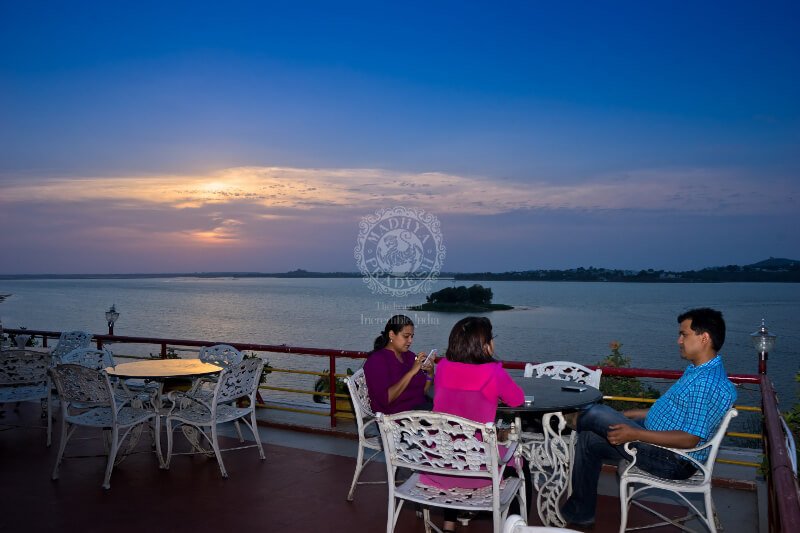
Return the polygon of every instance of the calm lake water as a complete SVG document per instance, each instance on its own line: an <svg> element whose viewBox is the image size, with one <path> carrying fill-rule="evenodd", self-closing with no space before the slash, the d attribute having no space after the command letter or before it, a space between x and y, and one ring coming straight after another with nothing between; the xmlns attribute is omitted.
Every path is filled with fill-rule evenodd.
<svg viewBox="0 0 800 533"><path fill-rule="evenodd" d="M388 317L400 311L412 317L417 325L413 350L445 349L451 326L464 315L402 311L405 306L423 303L424 297L392 298L372 294L360 279L216 279L168 278L164 279L0 281L0 293L13 295L0 305L0 315L5 326L52 330L83 329L97 333L105 333L104 311L113 303L121 314L114 332L125 335L293 345L306 347L369 350ZM757 330L763 316L771 332L778 335L776 348L770 356L769 371L785 406L795 401L798 384L794 382L800 348L800 284L660 284L516 282L485 282L494 292L494 302L519 306L513 311L488 313L495 328L497 356L506 360L539 361L562 359L593 365L609 353L608 343L615 339L623 344L622 352L633 359L632 366L665 369L683 369L676 342L678 313L692 307L711 306L723 311L729 328L723 353L727 370L732 373L757 373L757 360L748 335ZM328 363L319 359L299 363L277 354L267 355L273 366L296 366L321 369ZM143 356L157 348L119 345L112 348L118 354L138 353ZM453 285L451 281L441 280L433 290Z"/></svg>

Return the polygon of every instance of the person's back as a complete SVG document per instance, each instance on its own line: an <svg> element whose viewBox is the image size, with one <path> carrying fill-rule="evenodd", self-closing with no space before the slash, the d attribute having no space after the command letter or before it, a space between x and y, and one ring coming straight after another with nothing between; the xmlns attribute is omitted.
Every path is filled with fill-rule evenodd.
<svg viewBox="0 0 800 533"><path fill-rule="evenodd" d="M482 364L474 364L458 363L444 360L437 366L437 379L436 394L434 398L434 411L456 415L483 423L493 422L496 418L498 399L510 405L520 405L524 400L524 394L504 369L499 361Z"/></svg>

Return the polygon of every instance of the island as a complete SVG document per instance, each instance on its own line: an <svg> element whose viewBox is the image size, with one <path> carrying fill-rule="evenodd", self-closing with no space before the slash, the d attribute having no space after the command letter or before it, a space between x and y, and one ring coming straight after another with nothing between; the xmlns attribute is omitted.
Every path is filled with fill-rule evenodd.
<svg viewBox="0 0 800 533"><path fill-rule="evenodd" d="M481 285L475 284L469 287L464 286L450 287L437 291L427 296L426 303L416 306L410 306L409 309L418 311L456 312L460 313L497 311L513 309L513 306L492 303L493 295L491 288L485 288Z"/></svg>

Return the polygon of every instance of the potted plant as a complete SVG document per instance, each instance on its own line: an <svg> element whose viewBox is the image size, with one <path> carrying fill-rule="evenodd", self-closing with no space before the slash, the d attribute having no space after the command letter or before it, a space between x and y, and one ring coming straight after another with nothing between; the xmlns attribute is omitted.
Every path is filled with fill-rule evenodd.
<svg viewBox="0 0 800 533"><path fill-rule="evenodd" d="M330 378L328 370L324 370L321 376L319 376L314 385L314 391L327 393L330 392ZM336 397L336 408L337 412L352 414L353 411L351 401L349 397L346 398ZM348 389L344 379L337 377L335 380L335 394L348 394ZM331 396L326 396L315 394L312 399L316 403L329 403ZM347 376L351 376L354 372L351 368L347 368L346 372Z"/></svg>
<svg viewBox="0 0 800 533"><path fill-rule="evenodd" d="M27 346L36 346L31 335L24 333L19 333L15 335L10 333L10 341L13 341L19 349L23 349ZM28 328L21 326L18 328L21 330L25 330Z"/></svg>

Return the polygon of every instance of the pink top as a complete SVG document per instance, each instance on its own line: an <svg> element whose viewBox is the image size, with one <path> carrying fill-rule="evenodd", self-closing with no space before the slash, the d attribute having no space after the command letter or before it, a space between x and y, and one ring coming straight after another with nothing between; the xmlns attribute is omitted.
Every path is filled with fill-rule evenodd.
<svg viewBox="0 0 800 533"><path fill-rule="evenodd" d="M524 392L513 380L499 362L480 364L457 363L444 359L436 366L434 406L434 411L460 416L481 423L495 422L498 399L510 406L518 406L524 402ZM468 488L475 488L491 485L491 480L484 478L467 478L426 474L422 474L420 479L422 483L446 489L457 487ZM501 458L506 450L504 446L499 447Z"/></svg>

